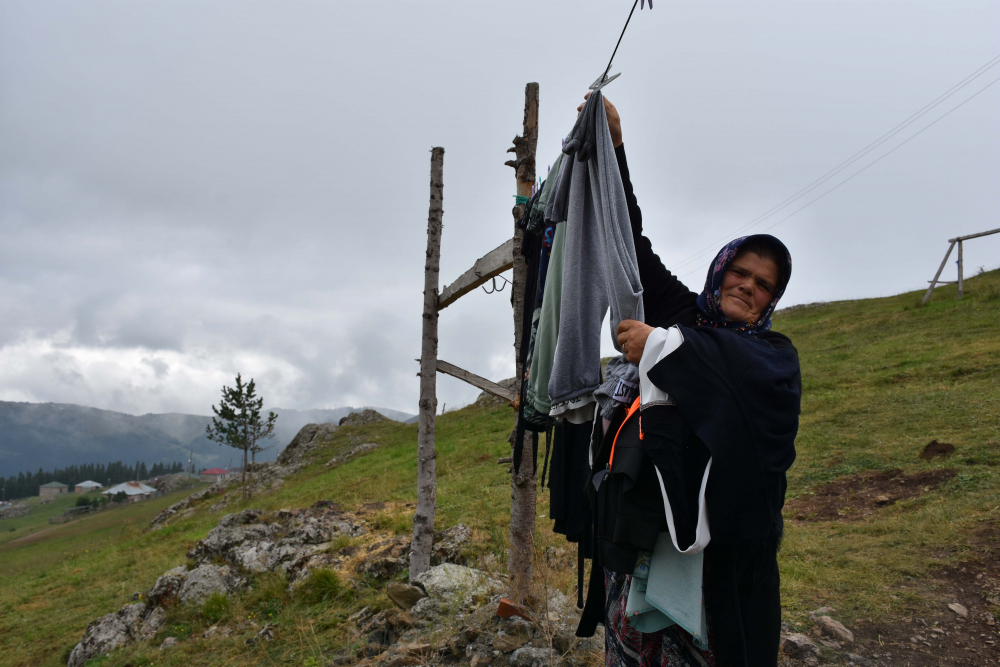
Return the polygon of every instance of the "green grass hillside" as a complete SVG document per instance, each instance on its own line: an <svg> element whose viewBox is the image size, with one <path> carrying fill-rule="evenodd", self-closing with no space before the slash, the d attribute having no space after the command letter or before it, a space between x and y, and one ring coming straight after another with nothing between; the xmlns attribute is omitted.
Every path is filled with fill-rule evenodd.
<svg viewBox="0 0 1000 667"><path fill-rule="evenodd" d="M955 288L940 288L927 308L917 307L918 294L802 307L779 312L774 328L791 336L800 351L804 383L803 409L797 460L789 476L789 517L781 559L784 602L789 623L805 623L808 611L824 604L836 607L843 622L889 623L921 611L930 604L914 584L936 569L978 557L976 537L1000 519L1000 424L1000 336L1000 271L969 279L964 300L955 300ZM185 553L214 526L224 512L208 513L209 501L198 506L194 515L152 533L143 530L158 512L188 491L42 529L25 539L0 527L0 666L64 665L67 654L92 619L120 608L136 593L147 590L163 571L185 562ZM350 640L346 616L363 605L386 607L384 595L364 583L331 603L289 595L281 581L264 577L253 591L223 607L173 612L166 630L148 645L138 645L91 663L108 665L323 665ZM416 425L381 422L340 428L316 455L314 462L270 494L224 509L304 507L329 498L349 507L373 501L393 501L375 525L406 533L415 491ZM510 409L470 406L438 418L438 526L466 522L474 531L475 549L481 563L502 562L506 553L510 489L506 466L496 466L496 457L509 454ZM823 485L850 475L899 469L903 474L955 470L948 480L916 490L913 496L856 516L849 501L832 519L816 519L807 505ZM263 610L279 624L275 641L248 649L238 637L200 639L200 633L217 619ZM330 471L321 463L363 442L378 442L381 448ZM539 502L538 541L539 546L566 546L549 530L547 495ZM550 581L572 593L575 558L564 558L565 568L545 572ZM931 439L955 444L954 454L926 462L917 456ZM154 648L167 635L193 638L162 654Z"/></svg>

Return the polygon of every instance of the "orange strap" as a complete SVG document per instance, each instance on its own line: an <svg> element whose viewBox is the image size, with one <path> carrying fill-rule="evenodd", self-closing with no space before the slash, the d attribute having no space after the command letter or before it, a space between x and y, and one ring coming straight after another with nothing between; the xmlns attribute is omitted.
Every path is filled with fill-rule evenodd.
<svg viewBox="0 0 1000 667"><path fill-rule="evenodd" d="M619 435L626 422L639 410L641 403L641 397L637 397L628 410L626 416L618 430L614 438L608 464L609 470L612 465L617 441ZM640 439L642 439L641 426L640 424Z"/></svg>

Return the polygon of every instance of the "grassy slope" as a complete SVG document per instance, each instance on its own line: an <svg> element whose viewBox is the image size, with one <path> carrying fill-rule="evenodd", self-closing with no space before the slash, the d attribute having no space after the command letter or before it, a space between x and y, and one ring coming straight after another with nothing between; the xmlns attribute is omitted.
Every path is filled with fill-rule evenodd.
<svg viewBox="0 0 1000 667"><path fill-rule="evenodd" d="M898 616L916 610L924 603L907 588L907 583L941 562L970 558L968 536L997 521L1000 502L1000 423L1000 337L996 336L1000 315L1000 272L994 271L968 281L964 300L955 300L956 287L939 288L926 308L917 308L918 292L871 300L832 303L790 310L777 317L775 328L789 335L800 350L804 389L800 434L797 440L798 458L789 476L789 496L809 493L809 489L838 476L867 469L901 468L910 472L944 466L958 468L957 476L938 490L879 511L875 520L845 524L790 525L781 558L785 601L793 619L822 603L832 603L848 618ZM916 457L931 439L956 444L956 453L950 460L927 463Z"/></svg>
<svg viewBox="0 0 1000 667"><path fill-rule="evenodd" d="M62 494L54 497L49 503L41 504L39 496L19 501L29 505L32 510L26 515L16 518L0 520L0 546L14 539L20 539L31 533L49 528L49 518L61 516L65 510L73 507L81 496L76 494ZM98 491L85 494L88 499L98 495Z"/></svg>
<svg viewBox="0 0 1000 667"><path fill-rule="evenodd" d="M789 334L800 348L805 386L798 459L790 475L790 496L799 495L832 478L859 470L898 467L914 471L931 466L955 466L961 473L937 491L881 510L870 522L850 524L790 524L781 558L785 604L792 622L822 602L838 607L845 622L857 617L897 617L924 603L902 587L941 559L965 559L966 535L996 517L1000 500L998 437L997 327L1000 310L1000 271L969 280L966 299L954 300L954 288L940 288L928 308L915 308L918 294L801 308L779 314L775 328ZM91 619L119 608L135 592L147 589L161 572L184 561L184 553L216 523L220 514L208 515L205 502L194 516L154 533L142 532L150 518L182 493L59 525L31 544L0 543L0 665L60 665ZM111 656L106 665L320 664L346 641L344 617L360 604L385 604L375 589L361 588L352 600L326 605L297 600L284 593L282 582L263 581L257 592L234 601L230 617L268 609L279 623L278 637L262 648L246 649L241 638L187 641L167 653L143 645ZM509 409L488 410L471 406L438 419L439 526L462 521L474 527L478 551L503 559L508 530L509 482L504 467L495 465L495 457L508 453ZM273 493L250 503L268 509L309 505L327 497L349 505L378 500L413 501L415 491L414 466L416 427L387 422L339 430L318 458L324 460L361 442L377 441L383 448L331 471L315 463ZM927 465L915 456L931 438L955 443L959 449L951 460ZM195 633L210 622L195 610L172 614L166 633ZM539 543L560 545L545 520L539 522ZM565 571L556 573L555 583L571 587L573 559L567 559ZM405 529L405 511L383 522ZM538 515L547 515L547 499L539 503Z"/></svg>

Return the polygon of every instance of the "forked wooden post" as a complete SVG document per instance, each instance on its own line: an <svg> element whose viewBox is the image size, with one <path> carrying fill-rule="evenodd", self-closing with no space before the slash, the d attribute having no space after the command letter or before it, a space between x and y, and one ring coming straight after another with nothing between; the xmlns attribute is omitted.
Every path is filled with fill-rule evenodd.
<svg viewBox="0 0 1000 667"><path fill-rule="evenodd" d="M522 463L519 473L512 475L512 499L508 569L512 583L511 593L517 602L523 602L530 591L534 550L534 535L536 508L536 476L533 469L534 451L536 439L532 432L525 433ZM525 102L523 124L523 135L514 138L513 148L508 150L517 157L506 164L515 168L517 196L530 198L535 180L535 157L538 133L538 113L539 87L537 83L527 83L525 91ZM523 311L533 306L533 295L524 295L524 286L527 279L527 265L521 253L522 232L517 225L525 210L525 205L519 203L513 208L514 224L512 301L514 320L514 343L517 361L515 377L522 381L524 371L518 353L522 337L531 333L522 331Z"/></svg>
<svg viewBox="0 0 1000 667"><path fill-rule="evenodd" d="M443 147L434 147L431 158L430 195L426 250L420 381L417 480L418 484L409 573L410 581L429 569L435 522L436 490L435 418L436 412L436 379L438 344L438 300L440 252L443 210Z"/></svg>

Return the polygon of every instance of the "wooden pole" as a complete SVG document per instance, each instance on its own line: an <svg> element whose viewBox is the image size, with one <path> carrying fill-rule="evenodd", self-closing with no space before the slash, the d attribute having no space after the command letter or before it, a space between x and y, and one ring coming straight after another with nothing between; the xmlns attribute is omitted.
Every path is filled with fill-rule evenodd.
<svg viewBox="0 0 1000 667"><path fill-rule="evenodd" d="M922 300L921 305L926 304L929 300L941 274L956 243L956 240L952 240L946 253L934 277L930 283L928 290Z"/></svg>
<svg viewBox="0 0 1000 667"><path fill-rule="evenodd" d="M508 568L512 584L511 593L517 603L524 602L530 592L534 549L534 535L536 508L536 478L532 464L536 442L535 435L529 431L525 436L521 470L512 477L510 541ZM535 156L537 144L539 87L537 83L527 83L525 90L525 103L523 121L523 134L514 138L513 147L507 151L515 153L516 158L505 163L515 168L517 196L530 197L535 178ZM515 377L521 379L525 370L520 362L519 353L522 336L531 333L522 331L523 310L534 306L530 299L525 299L524 289L527 278L527 264L521 253L522 232L516 224L524 214L525 204L517 204L512 211L515 220L514 231L512 300L514 321L514 341L517 363Z"/></svg>
<svg viewBox="0 0 1000 667"><path fill-rule="evenodd" d="M957 277L958 289L957 298L961 299L964 295L964 276L963 253L963 240L957 240Z"/></svg>
<svg viewBox="0 0 1000 667"><path fill-rule="evenodd" d="M438 299L440 255L443 209L443 147L434 147L431 152L430 200L427 233L428 238L426 251L420 382L417 477L418 488L411 549L409 575L411 581L429 568L435 522L436 484L435 420L436 410L436 374L438 343Z"/></svg>

